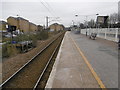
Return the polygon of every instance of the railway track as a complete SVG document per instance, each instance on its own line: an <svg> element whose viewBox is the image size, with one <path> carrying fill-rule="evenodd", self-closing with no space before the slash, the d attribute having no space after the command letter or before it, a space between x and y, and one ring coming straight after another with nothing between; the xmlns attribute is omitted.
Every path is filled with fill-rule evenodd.
<svg viewBox="0 0 120 90"><path fill-rule="evenodd" d="M44 69L37 82L36 85L35 85L33 90L38 90L42 88L42 89L46 87L45 86L49 77L50 73L52 69L52 67L55 61L57 54L59 50L60 44L58 44L51 56L47 64L46 63L46 67ZM60 41L60 43L61 43L61 42Z"/></svg>
<svg viewBox="0 0 120 90"><path fill-rule="evenodd" d="M43 79L45 75L45 72L51 71L47 68L50 66L51 67L50 63L52 62L53 65L53 61L50 60L54 60L56 54L58 50L60 44L63 38L64 34L65 33L61 33L58 37L51 42L36 55L24 65L16 72L10 77L1 84L0 87L2 87L2 89L13 88L31 88L35 90L35 89L42 88L43 88L44 84L42 87L40 86L41 81L41 79L43 83L43 81L42 78ZM47 76L49 76L48 74Z"/></svg>

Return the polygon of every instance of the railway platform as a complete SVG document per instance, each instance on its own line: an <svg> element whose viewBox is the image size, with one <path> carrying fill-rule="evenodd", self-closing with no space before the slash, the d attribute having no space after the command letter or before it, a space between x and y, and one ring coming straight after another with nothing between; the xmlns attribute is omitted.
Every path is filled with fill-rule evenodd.
<svg viewBox="0 0 120 90"><path fill-rule="evenodd" d="M66 33L63 40L57 57L52 70L47 83L45 88L105 88L105 87L101 80L93 69L89 62L88 62L86 58L80 49L77 45L75 41L73 39L70 34L70 32L66 32Z"/></svg>

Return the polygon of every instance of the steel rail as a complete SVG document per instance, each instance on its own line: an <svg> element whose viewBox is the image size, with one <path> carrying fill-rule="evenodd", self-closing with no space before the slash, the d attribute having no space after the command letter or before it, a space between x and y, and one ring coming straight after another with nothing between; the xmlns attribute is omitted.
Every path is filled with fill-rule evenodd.
<svg viewBox="0 0 120 90"><path fill-rule="evenodd" d="M38 86L40 81L46 70L49 64L57 50L61 42L61 40L53 52L51 56L46 65L44 69L40 75L40 76L37 81L33 89L33 90L37 90L36 89Z"/></svg>
<svg viewBox="0 0 120 90"><path fill-rule="evenodd" d="M1 88L6 84L13 78L20 72L29 64L31 63L29 62L32 62L36 57L37 59L38 54L39 55L45 50L55 41L60 37L63 33L61 34L56 38L53 40L46 46L39 52L34 56L25 64L12 75L6 80L1 84L0 83L0 88Z"/></svg>

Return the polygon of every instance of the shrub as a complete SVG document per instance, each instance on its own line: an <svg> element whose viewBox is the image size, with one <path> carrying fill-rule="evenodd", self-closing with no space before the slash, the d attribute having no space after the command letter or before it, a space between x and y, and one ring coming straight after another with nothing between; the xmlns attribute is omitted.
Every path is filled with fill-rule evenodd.
<svg viewBox="0 0 120 90"><path fill-rule="evenodd" d="M15 44L5 44L3 45L2 46L2 55L3 59L5 57L15 56L14 55L18 54L19 51L17 49Z"/></svg>
<svg viewBox="0 0 120 90"><path fill-rule="evenodd" d="M48 37L48 31L44 31L46 30L42 31L41 31L37 33L37 39L40 40L46 40Z"/></svg>
<svg viewBox="0 0 120 90"><path fill-rule="evenodd" d="M3 44L5 45L2 45L2 57L8 57L9 55L7 51L7 44Z"/></svg>

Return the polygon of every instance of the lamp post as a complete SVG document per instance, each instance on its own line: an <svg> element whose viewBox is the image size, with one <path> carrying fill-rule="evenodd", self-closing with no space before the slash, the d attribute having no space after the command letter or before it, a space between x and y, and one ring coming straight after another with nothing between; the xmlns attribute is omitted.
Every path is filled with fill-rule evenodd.
<svg viewBox="0 0 120 90"><path fill-rule="evenodd" d="M76 21L76 29L77 27L76 32L78 33L82 32L80 30L80 22L77 22L77 20ZM77 19L78 16L78 14L75 15L76 19Z"/></svg>
<svg viewBox="0 0 120 90"><path fill-rule="evenodd" d="M96 31L99 32L97 30L98 22L96 16ZM97 17L99 15L100 14L96 14Z"/></svg>
<svg viewBox="0 0 120 90"><path fill-rule="evenodd" d="M74 20L72 20L72 23L74 27Z"/></svg>
<svg viewBox="0 0 120 90"><path fill-rule="evenodd" d="M88 16L86 16L86 37L87 35L87 28L88 24L87 19Z"/></svg>

